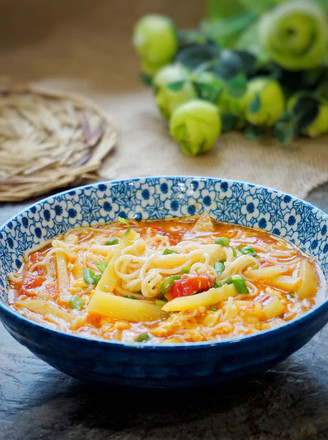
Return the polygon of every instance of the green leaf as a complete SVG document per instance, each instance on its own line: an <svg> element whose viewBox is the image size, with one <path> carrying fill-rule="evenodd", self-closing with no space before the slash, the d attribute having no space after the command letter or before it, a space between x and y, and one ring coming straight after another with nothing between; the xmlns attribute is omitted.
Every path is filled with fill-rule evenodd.
<svg viewBox="0 0 328 440"><path fill-rule="evenodd" d="M259 127L251 125L248 125L245 129L244 133L247 139L256 140L260 138L263 134L263 129Z"/></svg>
<svg viewBox="0 0 328 440"><path fill-rule="evenodd" d="M295 116L295 126L294 130L296 134L301 134L317 117L319 112L319 108L320 104L318 100L312 97L308 96L301 96L297 101L292 111Z"/></svg>
<svg viewBox="0 0 328 440"><path fill-rule="evenodd" d="M285 112L284 110L280 116L280 121L287 122L289 122L293 120L293 113L291 111L285 110Z"/></svg>
<svg viewBox="0 0 328 440"><path fill-rule="evenodd" d="M295 135L294 125L288 122L280 121L278 121L275 126L274 128L274 132L275 136L278 140L280 142L284 145L286 145L291 142Z"/></svg>
<svg viewBox="0 0 328 440"><path fill-rule="evenodd" d="M221 115L222 131L230 131L236 128L238 122L238 118L235 114L226 112L227 113L222 113Z"/></svg>
<svg viewBox="0 0 328 440"><path fill-rule="evenodd" d="M140 73L139 74L139 80L144 84L149 87L152 86L152 77L149 75L143 72L142 72Z"/></svg>
<svg viewBox="0 0 328 440"><path fill-rule="evenodd" d="M261 108L261 102L260 95L258 94L256 94L252 101L249 104L248 109L250 113L255 114L259 112Z"/></svg>
<svg viewBox="0 0 328 440"><path fill-rule="evenodd" d="M222 20L208 22L203 25L204 32L208 35L209 38L213 40L221 47L233 47L236 41L242 32L255 22L256 16L252 13L246 11L239 14L233 15ZM228 2L224 2L220 2L225 4Z"/></svg>
<svg viewBox="0 0 328 440"><path fill-rule="evenodd" d="M245 8L243 4L238 0L229 0L229 2L225 1L217 0L206 0L206 14L209 19L225 18L230 16L234 16L239 13L243 12Z"/></svg>
<svg viewBox="0 0 328 440"><path fill-rule="evenodd" d="M211 84L199 83L195 82L195 87L200 98L211 102L216 103L223 89L223 87L219 88L212 85Z"/></svg>
<svg viewBox="0 0 328 440"><path fill-rule="evenodd" d="M208 42L204 44L196 44L196 43L188 45L180 49L177 53L174 59L175 62L178 62L193 70L203 63L208 62L219 60L220 52L219 48L212 42Z"/></svg>
<svg viewBox="0 0 328 440"><path fill-rule="evenodd" d="M234 98L240 98L246 93L247 87L247 80L244 74L241 73L228 80L226 84L226 90L229 95Z"/></svg>
<svg viewBox="0 0 328 440"><path fill-rule="evenodd" d="M137 299L134 295L130 294L129 294L125 296L125 298L132 299L132 300L136 300Z"/></svg>
<svg viewBox="0 0 328 440"><path fill-rule="evenodd" d="M80 309L84 306L85 302L84 300L77 295L73 295L67 303L72 309Z"/></svg>
<svg viewBox="0 0 328 440"><path fill-rule="evenodd" d="M208 40L208 38L203 31L204 30L198 29L189 29L185 30L178 30L179 47L189 45L194 43L199 44L205 44Z"/></svg>
<svg viewBox="0 0 328 440"><path fill-rule="evenodd" d="M255 72L257 65L257 61L254 55L247 51L242 51L236 50L226 49L221 52L220 61L218 65L214 70L217 75L229 81L229 79L236 76L242 72L245 76L250 76Z"/></svg>
<svg viewBox="0 0 328 440"><path fill-rule="evenodd" d="M184 80L180 80L182 81L178 81L167 84L167 88L173 91L180 91L183 87L186 81Z"/></svg>

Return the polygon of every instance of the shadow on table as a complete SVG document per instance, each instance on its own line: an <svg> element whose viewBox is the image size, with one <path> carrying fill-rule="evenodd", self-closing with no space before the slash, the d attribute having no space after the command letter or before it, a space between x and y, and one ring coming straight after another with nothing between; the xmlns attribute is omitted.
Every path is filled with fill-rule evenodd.
<svg viewBox="0 0 328 440"><path fill-rule="evenodd" d="M294 360L286 360L275 369L254 378L234 384L204 389L173 392L133 390L76 381L53 370L49 370L42 375L32 391L33 398L28 406L19 411L11 417L6 433L10 440L43 438L41 434L47 432L46 439L88 439L91 431L93 440L104 439L117 434L120 439L149 439L221 438L226 440L285 439L326 439L328 430L328 388L325 377L319 371L315 371Z"/></svg>

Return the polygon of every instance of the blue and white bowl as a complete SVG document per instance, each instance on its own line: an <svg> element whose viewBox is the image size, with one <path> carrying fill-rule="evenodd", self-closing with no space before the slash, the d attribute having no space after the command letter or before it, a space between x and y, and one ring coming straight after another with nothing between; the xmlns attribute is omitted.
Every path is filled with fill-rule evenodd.
<svg viewBox="0 0 328 440"><path fill-rule="evenodd" d="M21 343L46 362L64 372L78 378L107 382L111 384L139 387L170 389L207 386L230 381L261 371L284 359L312 338L328 321L328 300L300 317L280 327L248 336L215 342L190 343L185 345L160 345L112 342L83 337L54 330L29 320L10 309L7 304L8 273L19 268L25 251L75 226L101 224L115 220L118 216L139 219L174 217L198 214L206 210L218 220L250 227L257 227L285 238L296 244L299 248L315 257L328 279L328 215L298 198L256 185L229 180L198 177L147 177L94 184L54 195L35 204L6 223L0 230L0 316L6 329Z"/></svg>

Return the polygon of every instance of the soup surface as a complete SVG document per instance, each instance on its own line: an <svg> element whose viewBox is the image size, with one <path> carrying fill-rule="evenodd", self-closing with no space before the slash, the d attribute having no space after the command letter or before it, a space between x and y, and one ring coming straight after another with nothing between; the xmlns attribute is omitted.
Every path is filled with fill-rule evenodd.
<svg viewBox="0 0 328 440"><path fill-rule="evenodd" d="M10 275L9 302L12 307L27 318L59 330L86 336L118 341L148 343L181 343L218 340L250 334L281 325L307 311L323 300L325 283L322 273L317 264L291 244L280 238L258 230L217 222L207 214L196 217L158 221L128 222L124 219L104 226L75 228L26 254L24 263L19 271Z"/></svg>

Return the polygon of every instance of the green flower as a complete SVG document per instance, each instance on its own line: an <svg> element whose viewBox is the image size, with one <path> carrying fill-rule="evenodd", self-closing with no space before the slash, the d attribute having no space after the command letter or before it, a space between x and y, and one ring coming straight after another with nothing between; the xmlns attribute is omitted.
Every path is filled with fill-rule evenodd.
<svg viewBox="0 0 328 440"><path fill-rule="evenodd" d="M323 134L328 133L328 105L326 104L321 104L320 103L318 116L316 118L302 133L306 135L313 138L319 136Z"/></svg>
<svg viewBox="0 0 328 440"><path fill-rule="evenodd" d="M133 35L133 44L137 53L140 57L142 62L142 68L145 73L152 75L163 66L171 62L178 48L178 42L176 30L174 22L168 17L155 14L151 14L143 17L136 24Z"/></svg>
<svg viewBox="0 0 328 440"><path fill-rule="evenodd" d="M223 90L224 86L224 80L215 74L211 72L204 71L199 73L195 72L192 75L192 80L198 93L198 96L202 99L215 103L218 99Z"/></svg>
<svg viewBox="0 0 328 440"><path fill-rule="evenodd" d="M245 95L240 98L236 98L231 96L226 90L223 90L218 99L217 103L220 113L223 117L226 115L231 115L235 116L235 121L234 126L228 129L240 129L244 127L246 122L246 114L247 106L248 102Z"/></svg>
<svg viewBox="0 0 328 440"><path fill-rule="evenodd" d="M164 67L159 70L154 76L152 80L152 83L155 89L156 90L161 88L165 88L169 84L174 83L182 81L189 79L190 75L189 70L180 64L172 64Z"/></svg>
<svg viewBox="0 0 328 440"><path fill-rule="evenodd" d="M260 23L260 40L274 62L287 70L296 71L313 68L323 64L325 55L327 51L328 31L327 32L328 25L324 10L320 7L318 3L312 0L293 0L278 6L264 15Z"/></svg>
<svg viewBox="0 0 328 440"><path fill-rule="evenodd" d="M245 99L247 100L246 116L246 120L253 125L263 127L272 127L278 120L285 107L285 98L280 84L276 81L264 78L256 78L250 81L249 81Z"/></svg>
<svg viewBox="0 0 328 440"><path fill-rule="evenodd" d="M186 155L193 156L210 150L221 132L221 122L217 107L213 104L199 99L195 99L179 106L172 115L170 122L170 132L174 139L179 143L182 148L182 150Z"/></svg>

